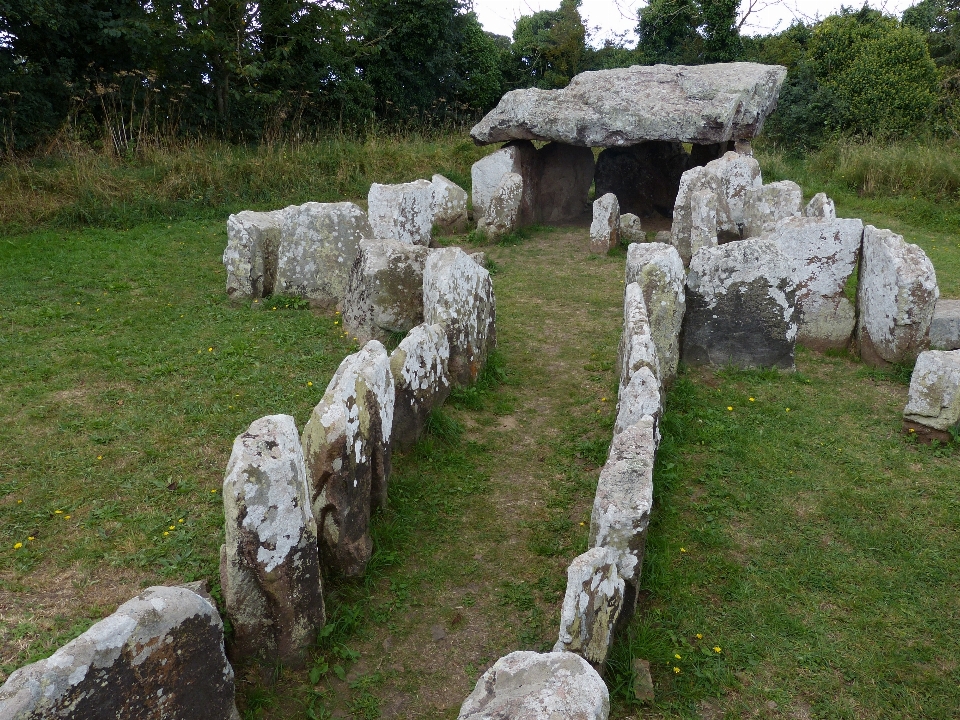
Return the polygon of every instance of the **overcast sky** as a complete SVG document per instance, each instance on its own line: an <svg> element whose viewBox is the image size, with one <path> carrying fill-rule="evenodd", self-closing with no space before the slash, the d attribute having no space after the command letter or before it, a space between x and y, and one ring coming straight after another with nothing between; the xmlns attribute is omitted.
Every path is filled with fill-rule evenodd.
<svg viewBox="0 0 960 720"><path fill-rule="evenodd" d="M841 5L860 7L861 3L857 0L753 0L756 10L748 19L743 30L750 34L764 33L788 27L794 18L807 19L826 16L837 11ZM595 31L591 43L598 46L606 38L626 33L626 39L631 45L635 40L632 30L636 24L636 9L647 4L645 0L583 0L580 11L588 28ZM559 0L474 0L474 7L480 21L485 29L501 35L511 36L516 19L522 15L529 15L540 10L555 10L559 5ZM897 14L914 4L917 0L872 0L868 3L873 7ZM752 0L741 0L741 10L748 6Z"/></svg>

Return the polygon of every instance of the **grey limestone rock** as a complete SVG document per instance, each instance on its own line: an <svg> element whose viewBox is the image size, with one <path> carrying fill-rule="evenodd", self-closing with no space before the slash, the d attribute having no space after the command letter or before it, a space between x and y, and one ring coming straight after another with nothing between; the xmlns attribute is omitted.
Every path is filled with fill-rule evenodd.
<svg viewBox="0 0 960 720"><path fill-rule="evenodd" d="M717 200L720 190L720 178L705 166L697 166L684 173L681 180L675 204L672 223L671 242L677 249L685 266L689 265L691 257L702 247L717 245L717 229L716 224Z"/></svg>
<svg viewBox="0 0 960 720"><path fill-rule="evenodd" d="M520 175L523 180L518 221L521 225L533 222L534 214L534 197L537 156L537 150L530 141L508 143L508 144L473 164L471 171L473 212L478 224L489 212L491 203L505 175L509 173Z"/></svg>
<svg viewBox="0 0 960 720"><path fill-rule="evenodd" d="M244 211L229 216L227 223L228 244L223 254L223 262L227 273L226 292L231 299L240 300L261 298L273 293L277 269L277 254L280 241L283 211L261 212Z"/></svg>
<svg viewBox="0 0 960 720"><path fill-rule="evenodd" d="M621 240L628 245L635 243L646 243L646 233L642 226L641 220L636 215L629 213L621 214L619 221Z"/></svg>
<svg viewBox="0 0 960 720"><path fill-rule="evenodd" d="M483 214L479 219L477 225L478 230L495 239L505 236L517 229L520 225L520 217L524 186L524 181L521 175L516 173L504 174L496 187Z"/></svg>
<svg viewBox="0 0 960 720"><path fill-rule="evenodd" d="M576 220L585 214L589 206L588 193L593 182L595 165L592 151L588 148L558 143L550 143L537 151L535 185L533 189L534 221L549 224Z"/></svg>
<svg viewBox="0 0 960 720"><path fill-rule="evenodd" d="M950 300L941 298L937 301L933 318L930 325L929 336L931 348L937 350L953 350L960 349L960 300Z"/></svg>
<svg viewBox="0 0 960 720"><path fill-rule="evenodd" d="M430 244L434 215L434 185L423 179L401 184L384 184L372 183L368 193L368 216L373 233L372 237L380 239L392 239L403 243L426 246Z"/></svg>
<svg viewBox="0 0 960 720"><path fill-rule="evenodd" d="M466 191L458 185L440 174L434 174L431 181L432 189L432 203L433 223L445 232L454 233L463 232L466 228L468 220L468 196Z"/></svg>
<svg viewBox="0 0 960 720"><path fill-rule="evenodd" d="M614 432L615 436L621 433L644 417L649 416L654 419L657 443L660 440L659 423L663 408L663 398L658 379L649 367L643 366L631 375L629 381L619 385L617 411Z"/></svg>
<svg viewBox="0 0 960 720"><path fill-rule="evenodd" d="M799 185L791 181L781 181L752 188L746 192L744 237L758 237L765 233L773 231L777 223L785 218L801 216L802 206L802 190Z"/></svg>
<svg viewBox="0 0 960 720"><path fill-rule="evenodd" d="M673 244L672 241L673 236L671 231L658 231L655 235L654 242L659 243L671 245Z"/></svg>
<svg viewBox="0 0 960 720"><path fill-rule="evenodd" d="M602 151L597 160L595 179L597 198L609 192L617 196L622 212L634 214L641 217L671 217L682 174L691 167L692 160L680 143L651 141L621 148L609 148Z"/></svg>
<svg viewBox="0 0 960 720"><path fill-rule="evenodd" d="M920 354L912 373L907 405L904 410L904 419L910 421L943 431L953 428L960 430L960 350L952 351L925 351Z"/></svg>
<svg viewBox="0 0 960 720"><path fill-rule="evenodd" d="M813 217L827 219L833 219L837 217L834 201L828 197L825 193L821 192L816 194L805 207L803 213L805 217Z"/></svg>
<svg viewBox="0 0 960 720"><path fill-rule="evenodd" d="M648 367L658 382L661 374L659 357L652 332L643 291L639 283L633 282L626 286L624 296L624 323L618 350L621 387L628 384L633 374L642 367Z"/></svg>
<svg viewBox="0 0 960 720"><path fill-rule="evenodd" d="M619 206L616 196L610 192L594 201L592 221L590 228L590 252L604 254L619 244L619 221L620 217Z"/></svg>
<svg viewBox="0 0 960 720"><path fill-rule="evenodd" d="M284 414L260 418L235 440L223 485L225 524L225 543L221 549L220 573L224 599L234 630L232 653L235 658L258 657L268 662L281 662L292 667L303 667L305 651L316 641L317 633L326 621L318 552L316 523L310 506L310 493L299 435L293 418Z"/></svg>
<svg viewBox="0 0 960 720"><path fill-rule="evenodd" d="M762 185L761 172L758 162L751 156L738 154L732 151L726 153L720 158L709 163L704 168L718 178L716 221L716 235L720 243L741 239L748 236L744 234L745 214L745 205L751 192Z"/></svg>
<svg viewBox="0 0 960 720"><path fill-rule="evenodd" d="M413 445L420 436L431 411L441 405L450 393L451 383L449 372L450 346L445 330L442 326L421 324L410 331L390 356L390 364L395 386L395 396L392 443L394 447L405 448Z"/></svg>

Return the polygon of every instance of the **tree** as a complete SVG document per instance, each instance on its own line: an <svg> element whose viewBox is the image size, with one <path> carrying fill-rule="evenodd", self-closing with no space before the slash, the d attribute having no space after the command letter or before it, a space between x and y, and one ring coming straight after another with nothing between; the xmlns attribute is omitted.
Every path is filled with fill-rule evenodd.
<svg viewBox="0 0 960 720"><path fill-rule="evenodd" d="M740 58L743 51L740 29L746 14L738 21L740 0L653 0L638 11L638 38L637 53L644 64L662 63L671 64L697 64L734 61ZM752 3L746 13L753 9Z"/></svg>
<svg viewBox="0 0 960 720"><path fill-rule="evenodd" d="M514 65L513 84L520 87L560 88L569 83L570 79L584 69L586 54L586 30L579 12L580 0L562 0L557 11L541 11L529 16L523 16L516 22L511 50Z"/></svg>

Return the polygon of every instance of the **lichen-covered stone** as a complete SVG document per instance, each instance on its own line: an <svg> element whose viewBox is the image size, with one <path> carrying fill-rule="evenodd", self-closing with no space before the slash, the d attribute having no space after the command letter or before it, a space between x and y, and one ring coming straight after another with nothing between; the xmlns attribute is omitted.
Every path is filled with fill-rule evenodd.
<svg viewBox="0 0 960 720"><path fill-rule="evenodd" d="M409 244L394 240L362 240L358 255L351 272L342 315L344 325L362 344L371 339L384 341L393 333L405 333L423 321L423 299L422 295L423 271L429 249L422 246Z"/></svg>
<svg viewBox="0 0 960 720"><path fill-rule="evenodd" d="M388 355L380 342L372 339L357 353L347 356L340 365L303 430L302 442L311 488L312 510L317 523L322 564L351 576L362 575L370 557L372 545L368 526L372 509L385 504L391 464L391 445L395 391Z"/></svg>
<svg viewBox="0 0 960 720"><path fill-rule="evenodd" d="M471 167L473 212L477 223L489 213L491 202L504 176L510 173L520 175L523 180L518 223L525 224L533 222L535 215L534 193L536 180L537 150L530 141L518 141L509 143L503 147L478 161Z"/></svg>
<svg viewBox="0 0 960 720"><path fill-rule="evenodd" d="M413 445L420 436L431 411L441 405L450 393L451 383L449 372L450 347L445 330L442 326L421 324L410 331L390 356L390 364L395 386L395 397L392 441L394 447L405 448Z"/></svg>
<svg viewBox="0 0 960 720"><path fill-rule="evenodd" d="M232 656L238 658L257 657L269 662L281 662L292 667L303 666L305 652L314 642L325 620L324 604L318 552L316 523L310 505L310 493L299 435L293 418L285 414L260 418L235 440L223 485L225 524L225 542L221 550L220 576L224 599L234 630Z"/></svg>
<svg viewBox="0 0 960 720"><path fill-rule="evenodd" d="M719 179L716 204L716 229L713 233L721 243L744 238L745 206L749 193L762 185L761 171L758 162L751 156L730 151L705 166L706 171L715 175Z"/></svg>
<svg viewBox="0 0 960 720"><path fill-rule="evenodd" d="M579 655L568 652L555 652L540 654L529 651L518 651L501 658L480 677L474 690L463 703L457 720L607 720L609 713L609 693L600 675Z"/></svg>
<svg viewBox="0 0 960 720"><path fill-rule="evenodd" d="M633 214L629 213L621 214L619 222L620 226L620 235L622 242L628 245L635 243L642 243L646 242L646 233L642 226L640 218Z"/></svg>
<svg viewBox="0 0 960 720"><path fill-rule="evenodd" d="M433 223L444 232L453 233L463 232L466 228L468 220L468 193L458 185L440 174L434 174L431 181L432 189L432 203Z"/></svg>
<svg viewBox="0 0 960 720"><path fill-rule="evenodd" d="M551 224L576 220L584 215L589 205L588 194L594 178L594 159L592 151L588 148L559 143L550 143L537 151L536 160L536 183L533 194L535 222Z"/></svg>
<svg viewBox="0 0 960 720"><path fill-rule="evenodd" d="M522 198L524 193L524 181L521 175L516 173L508 173L503 175L500 182L496 187L486 207L484 214L478 220L477 229L492 239L500 238L514 231L519 227Z"/></svg>
<svg viewBox="0 0 960 720"><path fill-rule="evenodd" d="M703 166L697 166L685 172L681 179L674 209L670 242L676 247L685 266L689 265L690 261L696 250L703 246L716 244L716 199L720 186L720 178ZM690 243L696 227L696 249ZM711 206L714 214L713 223L709 218Z"/></svg>
<svg viewBox="0 0 960 720"><path fill-rule="evenodd" d="M933 318L931 322L929 333L930 347L935 350L953 350L960 349L960 300L947 300L942 298L937 301Z"/></svg>
<svg viewBox="0 0 960 720"><path fill-rule="evenodd" d="M595 179L597 198L609 192L617 196L622 212L634 214L641 217L671 217L682 174L691 167L691 158L680 143L651 141L621 148L609 148L602 151L597 160Z"/></svg>
<svg viewBox="0 0 960 720"><path fill-rule="evenodd" d="M692 258L703 247L715 247L719 242L717 232L719 195L707 189L693 192L690 198L691 226L689 245Z"/></svg>
<svg viewBox="0 0 960 720"><path fill-rule="evenodd" d="M744 237L758 237L765 233L772 232L778 222L786 218L800 216L802 211L802 190L799 185L791 181L781 181L748 189L746 194L744 216Z"/></svg>
<svg viewBox="0 0 960 720"><path fill-rule="evenodd" d="M397 184L386 184L372 183L368 193L368 214L373 236L378 239L390 239L409 244L429 246L430 242L434 217L434 185L427 181L421 179L412 182Z"/></svg>
<svg viewBox="0 0 960 720"><path fill-rule="evenodd" d="M756 238L700 250L691 261L687 282L686 307L680 359L692 365L793 368L797 327L795 300L796 286L791 261L772 239Z"/></svg>
<svg viewBox="0 0 960 720"><path fill-rule="evenodd" d="M634 373L642 367L649 368L659 383L660 369L659 357L653 337L642 288L634 281L626 286L624 296L624 322L618 352L621 386L627 385Z"/></svg>
<svg viewBox="0 0 960 720"><path fill-rule="evenodd" d="M816 194L805 207L803 213L805 217L811 217L827 219L833 219L837 217L834 201L822 192Z"/></svg>
<svg viewBox="0 0 960 720"><path fill-rule="evenodd" d="M665 243L650 243L630 245L627 253L626 284L638 283L642 291L652 335L657 350L660 372L659 377L662 386L669 386L675 378L679 361L679 340L685 308L685 289L686 275L681 258L675 247Z"/></svg>
<svg viewBox="0 0 960 720"><path fill-rule="evenodd" d="M240 720L234 702L235 687L234 674L224 652L222 622L214 606L198 594L181 587L151 587L44 660L25 666L12 673L0 690L0 716L6 720L98 720L118 718L125 720Z"/></svg>
<svg viewBox="0 0 960 720"><path fill-rule="evenodd" d="M613 637L613 632L623 604L624 582L617 572L616 554L607 548L595 547L576 558L567 569L567 586L561 609L559 639L553 648L554 652L567 651L576 653L598 668L603 668Z"/></svg>
<svg viewBox="0 0 960 720"><path fill-rule="evenodd" d="M907 405L904 410L904 419L913 422L942 431L946 431L952 428L960 429L960 350L952 351L925 351L919 355L912 374Z"/></svg>
<svg viewBox="0 0 960 720"><path fill-rule="evenodd" d="M280 241L283 211L261 212L243 211L229 216L227 223L228 244L223 253L223 263L227 272L226 289L228 297L235 300L241 300L261 298L273 292L277 269L277 254Z"/></svg>
<svg viewBox="0 0 960 720"><path fill-rule="evenodd" d="M486 362L487 354L496 347L495 300L492 281L488 272L459 248L445 248L431 253L425 266L423 287L424 319L426 324L438 324L445 328L450 348L449 372L453 383L462 386L474 383Z"/></svg>
<svg viewBox="0 0 960 720"><path fill-rule="evenodd" d="M658 379L649 367L643 366L632 374L629 381L619 385L617 411L614 431L615 435L621 433L644 417L649 416L653 418L655 422L657 440L659 443L659 423L663 408L663 396Z"/></svg>
<svg viewBox="0 0 960 720"><path fill-rule="evenodd" d="M593 209L592 222L590 228L590 251L594 253L605 254L619 243L619 221L620 217L619 206L616 196L609 192L593 202Z"/></svg>
<svg viewBox="0 0 960 720"><path fill-rule="evenodd" d="M300 206L290 206L283 211L280 243L278 253L275 291L279 294L304 297L324 305L333 305L342 301L346 292L350 271L356 259L361 239L373 237L372 229L363 210L351 202L321 203L310 202Z"/></svg>
<svg viewBox="0 0 960 720"><path fill-rule="evenodd" d="M864 231L862 257L859 270L857 339L861 356L865 362L877 365L912 362L928 345L928 333L939 294L935 271L932 263L919 246L906 243L902 237L887 230L879 230L869 224Z"/></svg>

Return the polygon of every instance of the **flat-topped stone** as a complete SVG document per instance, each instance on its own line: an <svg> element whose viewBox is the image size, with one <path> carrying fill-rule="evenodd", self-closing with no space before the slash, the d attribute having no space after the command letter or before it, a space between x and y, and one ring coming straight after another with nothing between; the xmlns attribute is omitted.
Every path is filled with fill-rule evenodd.
<svg viewBox="0 0 960 720"><path fill-rule="evenodd" d="M929 332L929 336L931 349L938 350L953 350L960 349L960 300L942 298L937 301Z"/></svg>

